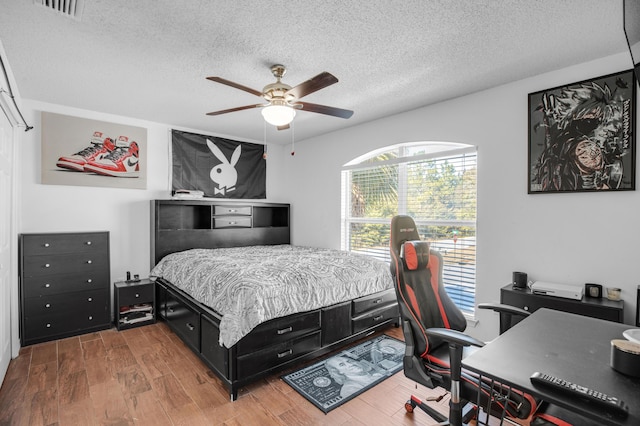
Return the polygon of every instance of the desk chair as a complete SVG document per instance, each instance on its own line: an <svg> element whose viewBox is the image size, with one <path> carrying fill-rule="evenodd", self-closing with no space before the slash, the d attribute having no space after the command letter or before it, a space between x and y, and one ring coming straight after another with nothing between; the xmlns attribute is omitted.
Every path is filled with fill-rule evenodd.
<svg viewBox="0 0 640 426"><path fill-rule="evenodd" d="M478 416L477 406L481 406L485 412L499 418L510 417L532 421L539 402L529 395L501 384L483 380L474 373L463 370L460 361L475 347L482 347L484 343L462 333L466 327L466 319L447 294L442 282L443 260L440 253L430 249L429 243L421 241L414 220L408 216L397 216L392 219L390 240L391 272L395 282L396 292L401 312L406 348L404 359L404 372L407 377L429 388L440 386L450 390L451 395L449 415L448 419L413 395L404 406L411 413L415 407L419 407L441 424L459 425ZM503 310L513 315L529 315L526 311L504 305L483 305L482 308ZM569 424L550 417L544 421L542 416L532 424L541 425L548 424L565 425Z"/></svg>

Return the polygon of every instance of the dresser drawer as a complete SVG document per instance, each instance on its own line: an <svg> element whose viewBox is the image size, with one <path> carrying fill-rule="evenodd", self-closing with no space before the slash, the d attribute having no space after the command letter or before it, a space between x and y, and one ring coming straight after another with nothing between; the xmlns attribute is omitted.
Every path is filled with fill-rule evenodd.
<svg viewBox="0 0 640 426"><path fill-rule="evenodd" d="M224 216L222 217L213 217L213 227L216 228L245 227L251 227L251 216Z"/></svg>
<svg viewBox="0 0 640 426"><path fill-rule="evenodd" d="M190 306L179 296L170 291L166 291L166 296L165 317L168 324L173 330L183 338L183 340L197 352L200 352L200 316L198 312Z"/></svg>
<svg viewBox="0 0 640 426"><path fill-rule="evenodd" d="M356 316L370 310L379 308L384 305L392 303L397 303L396 295L394 289L387 290L370 295L362 297L353 301L353 316Z"/></svg>
<svg viewBox="0 0 640 426"><path fill-rule="evenodd" d="M250 216L252 213L252 206L226 206L214 205L213 208L213 215L243 215Z"/></svg>
<svg viewBox="0 0 640 426"><path fill-rule="evenodd" d="M141 285L128 287L122 287L118 289L119 297L118 301L120 306L124 306L153 302L154 300L154 293L155 289L153 284L149 284L145 285Z"/></svg>
<svg viewBox="0 0 640 426"><path fill-rule="evenodd" d="M22 234L22 248L23 252L32 255L61 254L68 253L89 253L87 252L104 253L108 256L108 232L100 232L96 233L81 233L59 234Z"/></svg>
<svg viewBox="0 0 640 426"><path fill-rule="evenodd" d="M321 334L319 330L315 332L301 337L297 339L291 340L278 344L267 347L253 353L238 357L237 362L237 379L243 379L277 366L291 360L320 348L321 342Z"/></svg>
<svg viewBox="0 0 640 426"><path fill-rule="evenodd" d="M50 295L39 297L25 299L23 310L25 318L33 318L41 316L48 316L65 315L71 318L75 318L80 313L89 315L107 310L107 303L110 296L108 289L98 289L64 294Z"/></svg>
<svg viewBox="0 0 640 426"><path fill-rule="evenodd" d="M43 276L27 277L23 278L22 287L23 297L27 298L94 289L109 289L108 271L101 271L95 271L77 272L66 274L48 276L44 275Z"/></svg>
<svg viewBox="0 0 640 426"><path fill-rule="evenodd" d="M261 348L278 343L294 339L304 334L320 329L320 310L304 313L291 315L286 317L272 320L258 326L237 343L237 351L238 355L252 353Z"/></svg>
<svg viewBox="0 0 640 426"><path fill-rule="evenodd" d="M45 340L50 340L58 336L74 334L79 334L86 330L108 328L111 321L110 313L105 306L93 311L86 312L82 309L77 310L71 315L67 312L60 312L47 316L25 317L23 327L22 344L26 345Z"/></svg>
<svg viewBox="0 0 640 426"><path fill-rule="evenodd" d="M75 253L71 254L60 254L32 256L24 256L23 261L23 276L27 277L32 276L41 276L75 272L82 273L93 271L100 274L108 274L109 261L107 257L99 255L99 253Z"/></svg>
<svg viewBox="0 0 640 426"><path fill-rule="evenodd" d="M399 314L398 304L393 304L374 310L365 313L352 319L352 325L354 334L378 325L391 319L398 320Z"/></svg>

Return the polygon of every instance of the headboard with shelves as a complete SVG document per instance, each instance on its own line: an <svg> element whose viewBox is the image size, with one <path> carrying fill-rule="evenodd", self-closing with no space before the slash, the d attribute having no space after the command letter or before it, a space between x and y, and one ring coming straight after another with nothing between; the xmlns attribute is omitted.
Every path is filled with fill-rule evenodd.
<svg viewBox="0 0 640 426"><path fill-rule="evenodd" d="M290 244L290 204L237 200L151 200L151 269L161 259L168 254L193 248L215 248L257 245Z"/></svg>

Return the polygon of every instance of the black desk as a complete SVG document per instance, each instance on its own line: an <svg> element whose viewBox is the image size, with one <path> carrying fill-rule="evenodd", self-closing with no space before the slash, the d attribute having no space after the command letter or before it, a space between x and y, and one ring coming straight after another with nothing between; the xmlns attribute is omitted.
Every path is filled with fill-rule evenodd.
<svg viewBox="0 0 640 426"><path fill-rule="evenodd" d="M623 339L622 332L633 326L542 308L485 346L462 360L463 367L535 395L549 402L590 418L596 418L604 425L640 425L640 379L628 377L610 368L611 339ZM536 371L552 375L622 399L629 407L629 415L625 418L613 417L597 407L580 400L531 383L530 376Z"/></svg>
<svg viewBox="0 0 640 426"><path fill-rule="evenodd" d="M599 298L583 297L582 300L578 300L538 294L533 294L530 288L520 289L513 288L512 283L501 288L500 297L500 302L508 305L515 306L528 311L533 312L540 308L548 308L621 323L624 322L624 300L612 301L605 298ZM505 315L501 313L500 320L500 331L504 331L521 320L521 317L514 317L510 323Z"/></svg>

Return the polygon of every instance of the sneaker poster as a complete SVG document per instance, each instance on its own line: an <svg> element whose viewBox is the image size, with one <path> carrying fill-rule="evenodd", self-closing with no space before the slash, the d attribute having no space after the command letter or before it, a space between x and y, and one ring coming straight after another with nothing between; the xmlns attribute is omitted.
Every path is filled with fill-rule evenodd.
<svg viewBox="0 0 640 426"><path fill-rule="evenodd" d="M147 185L146 166L147 128L143 128L47 112L42 112L41 178L43 184L113 187L119 188L146 189Z"/></svg>

